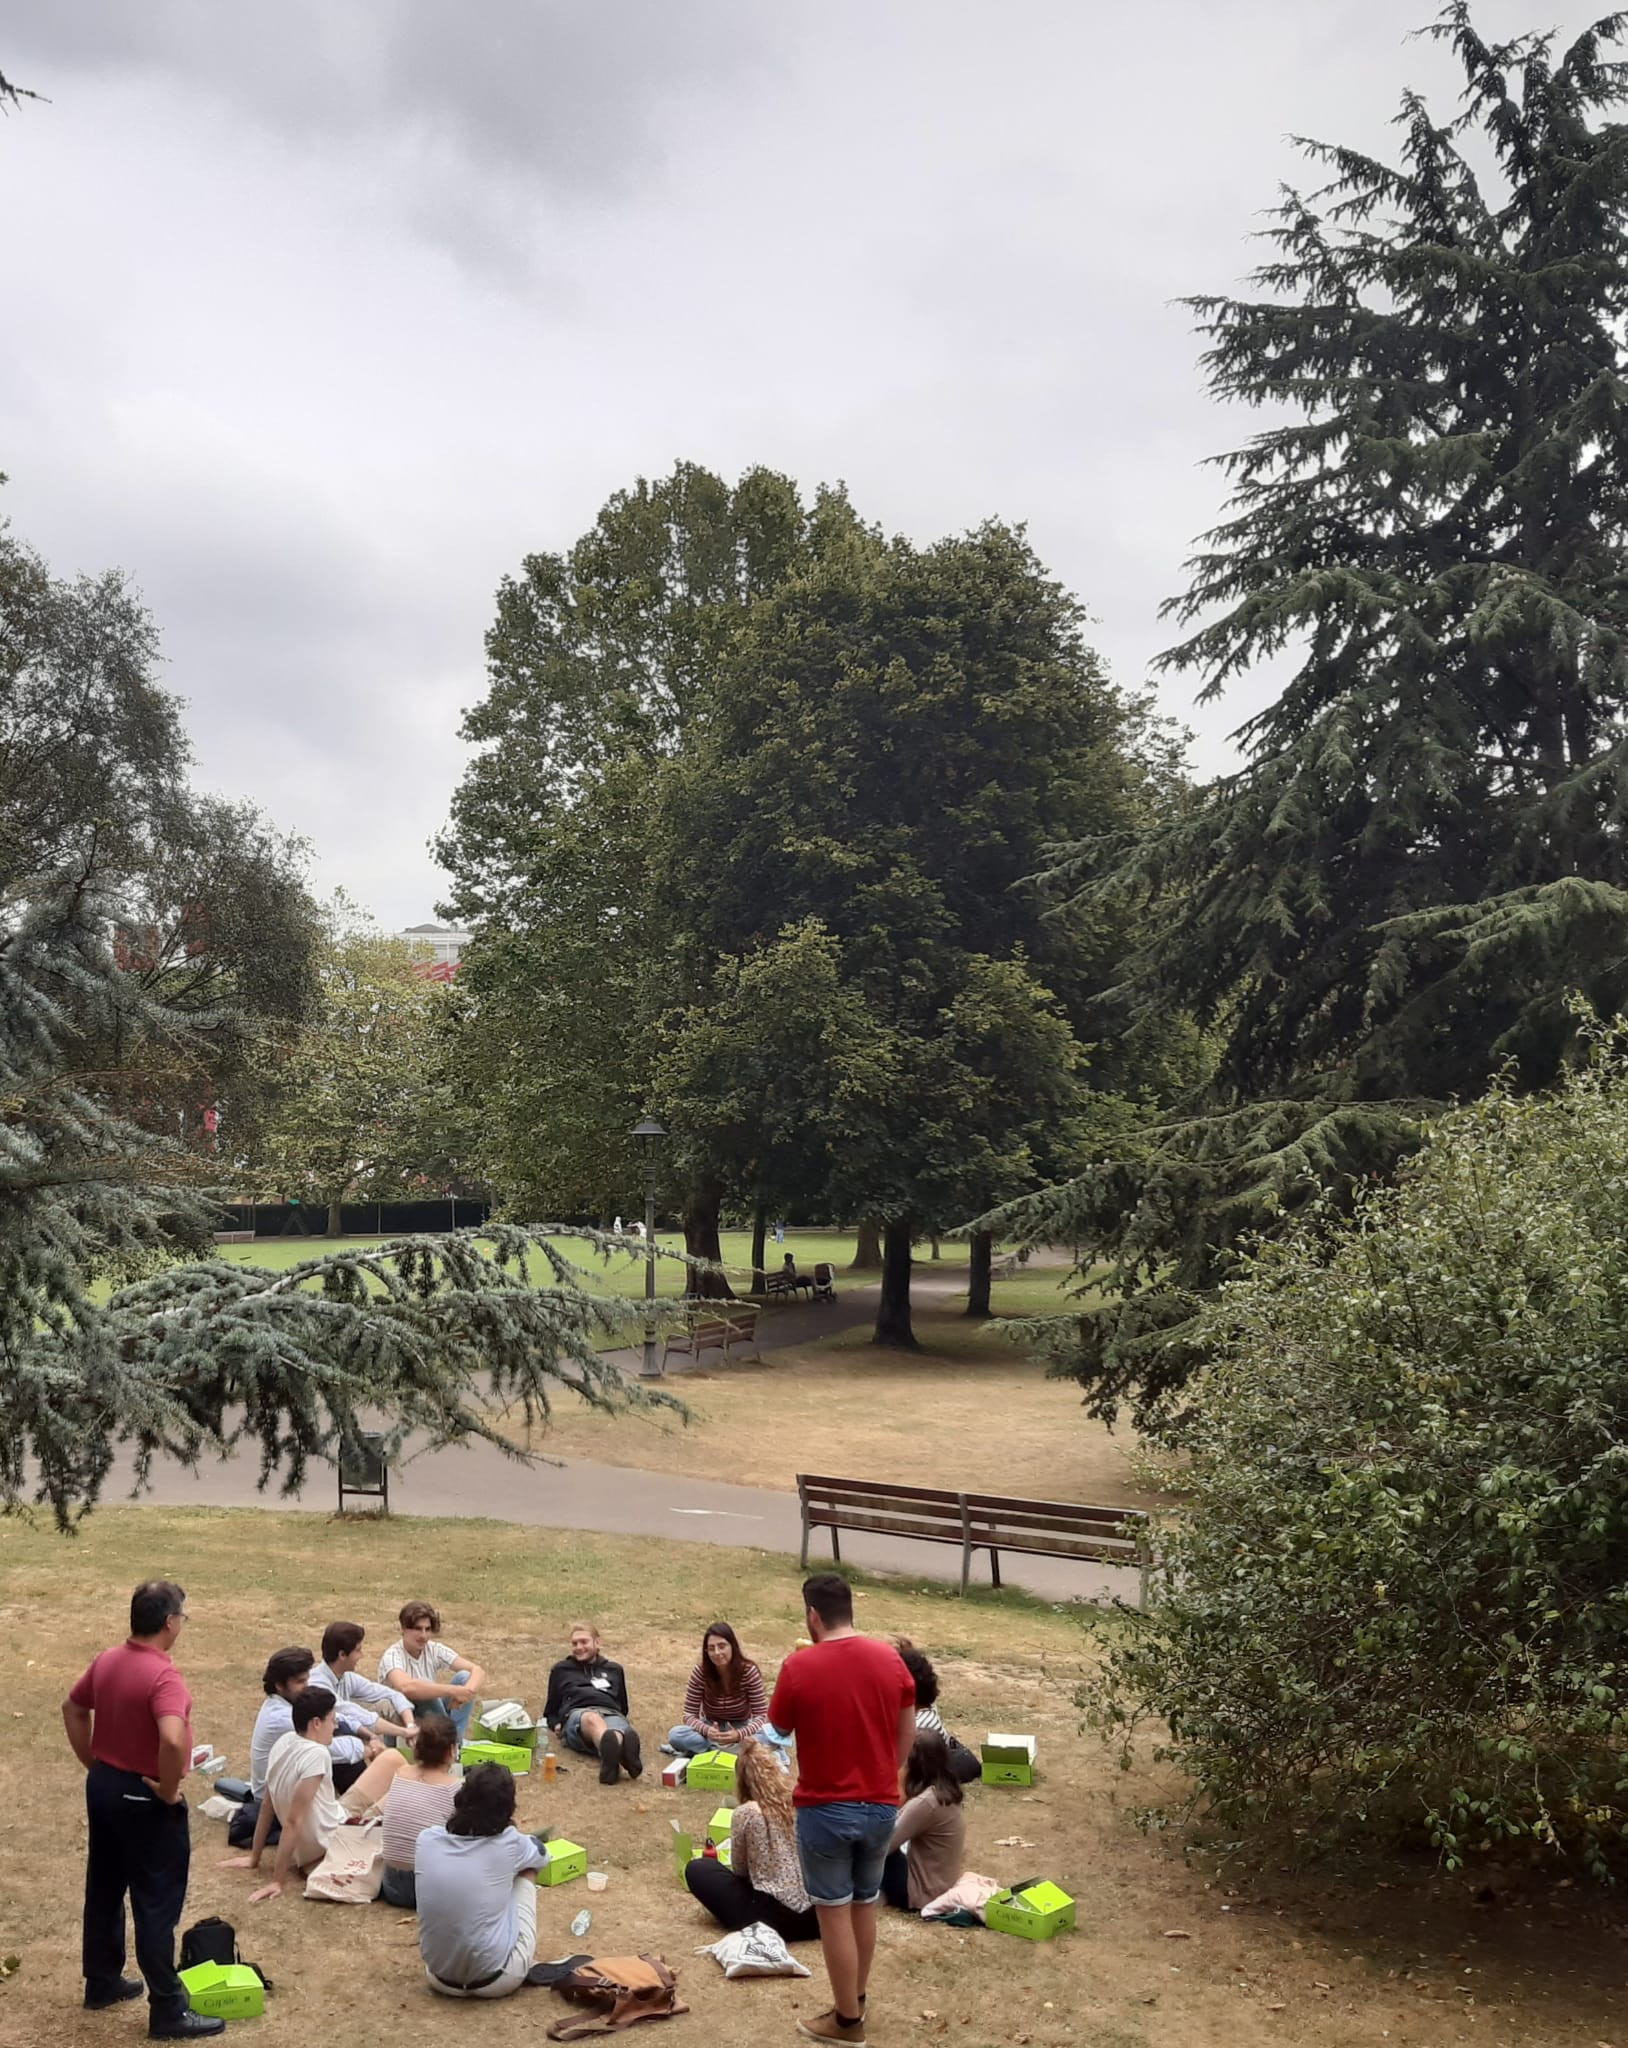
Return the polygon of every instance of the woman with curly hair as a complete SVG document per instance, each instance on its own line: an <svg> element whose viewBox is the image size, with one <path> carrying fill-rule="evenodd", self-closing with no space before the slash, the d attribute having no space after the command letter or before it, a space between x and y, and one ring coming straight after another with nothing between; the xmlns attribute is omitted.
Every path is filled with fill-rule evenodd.
<svg viewBox="0 0 1628 2048"><path fill-rule="evenodd" d="M744 1799L731 1816L730 1864L700 1855L690 1861L685 1872L688 1890L725 1927L734 1931L759 1921L767 1923L789 1943L819 1939L817 1916L802 1881L790 1780L772 1748L750 1739L742 1745L736 1778Z"/></svg>

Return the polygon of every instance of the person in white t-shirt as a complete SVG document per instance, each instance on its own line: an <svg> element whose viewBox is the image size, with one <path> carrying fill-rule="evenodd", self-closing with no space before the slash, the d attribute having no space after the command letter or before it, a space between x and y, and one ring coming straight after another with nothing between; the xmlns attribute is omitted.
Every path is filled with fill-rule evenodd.
<svg viewBox="0 0 1628 2048"><path fill-rule="evenodd" d="M424 1706L446 1714L454 1723L460 1743L465 1739L474 1704L485 1681L484 1669L435 1638L441 1625L439 1614L429 1602L409 1600L400 1611L401 1638L384 1652L379 1663L378 1679L406 1697L414 1709Z"/></svg>
<svg viewBox="0 0 1628 2048"><path fill-rule="evenodd" d="M277 1897L294 1874L308 1870L323 1859L332 1836L349 1818L381 1800L404 1763L402 1755L387 1750L372 1761L341 1802L334 1792L331 1749L335 1732L337 1701L327 1688L308 1686L291 1703L293 1727L274 1744L266 1765L266 1783L252 1848L248 1857L229 1859L220 1867L258 1870L273 1816L282 1828L271 1882L250 1894L250 1904Z"/></svg>
<svg viewBox="0 0 1628 2048"><path fill-rule="evenodd" d="M420 1950L430 1989L452 1997L500 1998L520 1989L534 1960L538 1895L534 1876L547 1854L536 1838L514 1827L515 1791L513 1776L499 1764L480 1764L468 1770L454 1797L452 1814L444 1826L427 1826L416 1839L414 1861Z"/></svg>

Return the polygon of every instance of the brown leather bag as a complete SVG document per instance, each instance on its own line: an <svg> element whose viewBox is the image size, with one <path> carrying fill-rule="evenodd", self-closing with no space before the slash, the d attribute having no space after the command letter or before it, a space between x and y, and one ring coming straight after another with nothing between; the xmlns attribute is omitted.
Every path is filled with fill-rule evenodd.
<svg viewBox="0 0 1628 2048"><path fill-rule="evenodd" d="M565 1997L592 2009L592 2017L559 2020L547 2028L547 2038L557 2041L570 2041L622 2031L636 2023L679 2015L690 2010L677 1994L675 1973L660 1956L645 1955L596 1957L583 1963L552 1987Z"/></svg>

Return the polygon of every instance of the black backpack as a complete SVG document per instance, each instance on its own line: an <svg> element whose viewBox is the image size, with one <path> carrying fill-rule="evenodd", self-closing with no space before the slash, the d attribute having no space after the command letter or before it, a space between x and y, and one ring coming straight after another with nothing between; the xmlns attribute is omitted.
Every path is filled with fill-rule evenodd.
<svg viewBox="0 0 1628 2048"><path fill-rule="evenodd" d="M228 1966L237 1964L240 1960L235 1931L231 1924L217 1916L209 1916L196 1923L184 1932L181 1943L179 1968L186 1969L205 1963Z"/></svg>

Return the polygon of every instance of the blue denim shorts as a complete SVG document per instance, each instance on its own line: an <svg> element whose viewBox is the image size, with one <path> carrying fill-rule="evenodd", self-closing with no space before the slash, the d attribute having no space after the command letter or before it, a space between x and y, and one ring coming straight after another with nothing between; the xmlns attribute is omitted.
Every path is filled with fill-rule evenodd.
<svg viewBox="0 0 1628 2048"><path fill-rule="evenodd" d="M569 1748L590 1755L597 1753L596 1748L581 1734L581 1724L584 1713L590 1711L601 1712L607 1731L613 1731L624 1734L629 1732L630 1724L626 1718L614 1711L581 1708L570 1710L566 1715L561 1731L563 1740Z"/></svg>
<svg viewBox="0 0 1628 2048"><path fill-rule="evenodd" d="M797 1839L804 1886L815 1906L870 1905L879 1897L887 1847L897 1816L896 1806L873 1803L840 1802L797 1808L796 1819Z"/></svg>

